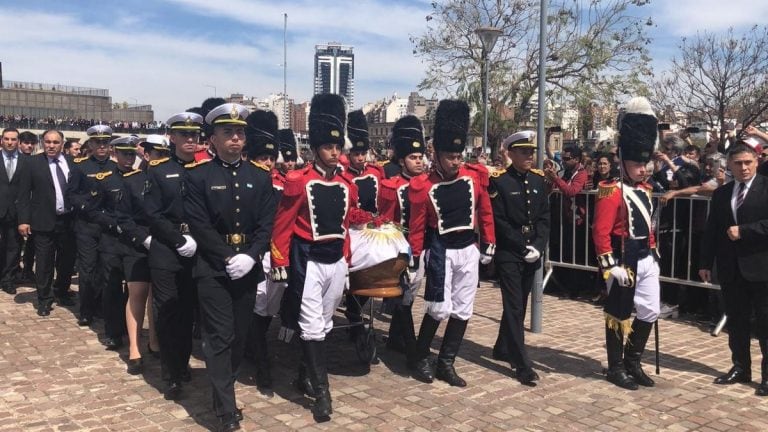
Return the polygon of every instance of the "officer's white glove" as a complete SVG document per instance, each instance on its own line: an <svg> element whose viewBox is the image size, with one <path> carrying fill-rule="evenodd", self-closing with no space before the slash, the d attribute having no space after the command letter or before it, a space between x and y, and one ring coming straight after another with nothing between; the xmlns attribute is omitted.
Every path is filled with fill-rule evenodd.
<svg viewBox="0 0 768 432"><path fill-rule="evenodd" d="M490 264L493 258L493 256L492 255L482 254L481 252L480 258L480 262L483 266L484 265Z"/></svg>
<svg viewBox="0 0 768 432"><path fill-rule="evenodd" d="M626 287L630 285L630 280L629 275L627 271L624 267L620 266L615 266L609 270L610 276L614 278L618 282L619 286Z"/></svg>
<svg viewBox="0 0 768 432"><path fill-rule="evenodd" d="M151 243L152 237L150 234L142 243L143 247L149 251Z"/></svg>
<svg viewBox="0 0 768 432"><path fill-rule="evenodd" d="M288 270L287 272L288 267L287 266L283 266L281 267L277 267L273 268L271 272L272 274L272 279L274 282L287 281L288 279Z"/></svg>
<svg viewBox="0 0 768 432"><path fill-rule="evenodd" d="M193 237L187 234L182 235L186 239L185 243L178 247L177 251L181 257L192 257L195 253L197 248L197 244Z"/></svg>
<svg viewBox="0 0 768 432"><path fill-rule="evenodd" d="M541 253L534 247L529 245L525 248L529 251L528 252L524 257L524 260L528 263L533 263L537 261L541 256Z"/></svg>
<svg viewBox="0 0 768 432"><path fill-rule="evenodd" d="M226 271L231 280L236 280L242 278L251 271L256 262L253 258L246 254L238 254L229 259L226 266Z"/></svg>

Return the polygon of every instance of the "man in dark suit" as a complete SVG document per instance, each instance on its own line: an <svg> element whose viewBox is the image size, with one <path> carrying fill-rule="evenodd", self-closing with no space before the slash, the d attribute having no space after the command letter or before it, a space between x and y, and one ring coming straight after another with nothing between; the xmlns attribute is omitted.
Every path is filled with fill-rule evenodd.
<svg viewBox="0 0 768 432"><path fill-rule="evenodd" d="M750 356L751 318L753 309L756 315L755 328L762 354L761 382L756 391L757 396L768 396L768 179L756 173L758 165L755 149L740 141L732 146L728 154L728 166L734 177L733 181L717 189L713 195L706 229L703 240L702 263L699 275L704 282L710 282L713 263L717 258L717 271L724 299L729 329L729 347L731 351L733 366L729 372L715 379L716 384L751 383L751 360Z"/></svg>
<svg viewBox="0 0 768 432"><path fill-rule="evenodd" d="M71 204L67 201L65 192L73 163L72 158L62 155L63 141L63 134L56 130L49 130L43 135L44 153L29 158L29 166L21 180L18 207L18 230L21 235L27 237L34 231L34 245L37 256L37 273L36 284L38 296L38 316L49 316L54 296L59 305L73 305L68 292L73 271L75 242ZM56 271L56 279L54 284L54 267Z"/></svg>
<svg viewBox="0 0 768 432"><path fill-rule="evenodd" d="M2 131L0 165L0 285L4 291L10 294L16 294L16 278L19 268L19 256L21 244L17 231L17 210L16 205L19 189L20 180L26 168L26 156L18 150L19 138L19 131L13 128L8 128Z"/></svg>

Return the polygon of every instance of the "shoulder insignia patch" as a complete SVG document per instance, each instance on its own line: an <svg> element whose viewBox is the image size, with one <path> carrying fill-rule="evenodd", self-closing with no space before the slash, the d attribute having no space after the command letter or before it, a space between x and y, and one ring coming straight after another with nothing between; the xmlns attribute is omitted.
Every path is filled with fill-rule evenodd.
<svg viewBox="0 0 768 432"><path fill-rule="evenodd" d="M75 162L73 163L78 163L78 164L83 162L89 158L89 157L86 156L86 157L75 158L73 161Z"/></svg>
<svg viewBox="0 0 768 432"><path fill-rule="evenodd" d="M155 160L150 161L149 164L151 166L156 166L166 162L171 159L167 157L165 158L163 158Z"/></svg>
<svg viewBox="0 0 768 432"><path fill-rule="evenodd" d="M617 183L613 181L603 181L599 183L598 192L598 198L604 198L609 196L613 194L617 189Z"/></svg>
<svg viewBox="0 0 768 432"><path fill-rule="evenodd" d="M95 174L95 178L98 180L102 180L108 177L108 176L112 175L112 171L108 171L104 172L100 172Z"/></svg>
<svg viewBox="0 0 768 432"><path fill-rule="evenodd" d="M143 172L139 169L137 169L130 172L124 174L123 177L127 177Z"/></svg>
<svg viewBox="0 0 768 432"><path fill-rule="evenodd" d="M249 162L254 166L268 172L272 171L270 169L270 168L265 165L252 160Z"/></svg>
<svg viewBox="0 0 768 432"><path fill-rule="evenodd" d="M543 177L545 175L543 171L539 169L538 169L533 168L529 170L530 172Z"/></svg>
<svg viewBox="0 0 768 432"><path fill-rule="evenodd" d="M184 167L188 169L194 168L196 167L204 164L210 162L210 159L205 159L207 160L202 160L189 163L185 164Z"/></svg>
<svg viewBox="0 0 768 432"><path fill-rule="evenodd" d="M502 169L498 170L493 170L490 172L490 176L495 178L498 177L499 177L505 173L506 173L506 169Z"/></svg>

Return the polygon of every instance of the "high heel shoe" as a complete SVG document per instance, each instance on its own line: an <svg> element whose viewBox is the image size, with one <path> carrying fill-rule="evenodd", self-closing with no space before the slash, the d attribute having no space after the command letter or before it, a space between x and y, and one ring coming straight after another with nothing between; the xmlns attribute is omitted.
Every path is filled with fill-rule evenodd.
<svg viewBox="0 0 768 432"><path fill-rule="evenodd" d="M139 358L137 359L129 359L127 363L128 364L127 369L127 373L131 375L138 375L142 373L143 367L143 358Z"/></svg>

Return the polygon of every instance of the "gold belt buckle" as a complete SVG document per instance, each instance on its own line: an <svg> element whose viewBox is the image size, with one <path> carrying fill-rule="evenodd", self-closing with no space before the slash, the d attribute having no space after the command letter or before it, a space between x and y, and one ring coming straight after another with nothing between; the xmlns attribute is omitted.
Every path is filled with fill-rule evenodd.
<svg viewBox="0 0 768 432"><path fill-rule="evenodd" d="M231 235L230 236L230 241L232 245L238 245L242 243L243 239L241 235L239 234L233 234Z"/></svg>

